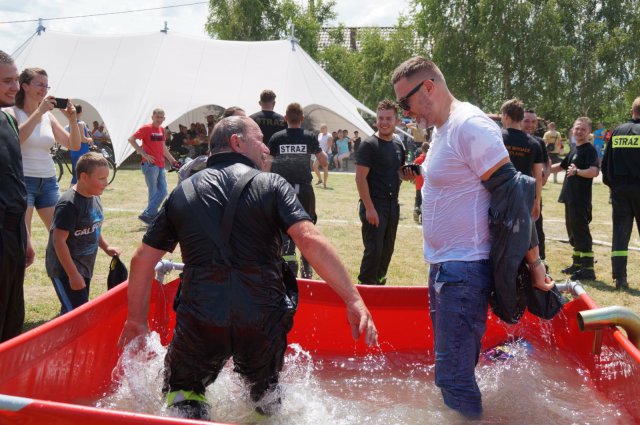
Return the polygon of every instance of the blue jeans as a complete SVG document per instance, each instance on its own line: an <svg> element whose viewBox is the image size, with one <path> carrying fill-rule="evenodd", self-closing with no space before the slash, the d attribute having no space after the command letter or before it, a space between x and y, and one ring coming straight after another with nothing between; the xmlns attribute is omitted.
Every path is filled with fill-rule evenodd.
<svg viewBox="0 0 640 425"><path fill-rule="evenodd" d="M144 161L141 165L142 170L148 190L148 205L141 215L151 218L156 216L159 208L167 194L167 187L165 175L165 169Z"/></svg>
<svg viewBox="0 0 640 425"><path fill-rule="evenodd" d="M430 310L434 337L435 359L435 383L441 390L446 405L470 418L478 418L482 413L481 395L475 377L475 367L478 361L481 347L481 339L485 332L488 303L488 298L493 285L492 269L488 259L470 262L454 261L432 264L429 273L429 288Z"/></svg>

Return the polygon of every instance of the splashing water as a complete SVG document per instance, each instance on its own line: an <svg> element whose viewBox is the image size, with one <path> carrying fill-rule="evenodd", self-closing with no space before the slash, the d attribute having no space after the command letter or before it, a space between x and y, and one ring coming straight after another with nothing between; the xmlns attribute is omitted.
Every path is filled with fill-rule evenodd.
<svg viewBox="0 0 640 425"><path fill-rule="evenodd" d="M256 418L255 407L249 400L244 382L233 370L232 361L227 364L214 384L207 389L206 395L211 405L211 419L217 422L295 425L329 423L338 425L357 424L448 424L465 423L458 414L444 406L439 390L434 383L432 360L421 354L375 354L362 357L313 357L296 344L289 345L281 378L282 409L270 418ZM577 371L576 365L552 351L547 352L525 343L512 343L500 348L509 354L498 356L483 355L475 372L483 395L484 417L479 424L545 424L555 423L624 424L634 422L630 416L605 398ZM127 347L114 373L114 381L118 384L116 390L95 405L100 408L115 409L169 416L162 397L163 363L166 348L161 345L158 335L153 332L138 349Z"/></svg>

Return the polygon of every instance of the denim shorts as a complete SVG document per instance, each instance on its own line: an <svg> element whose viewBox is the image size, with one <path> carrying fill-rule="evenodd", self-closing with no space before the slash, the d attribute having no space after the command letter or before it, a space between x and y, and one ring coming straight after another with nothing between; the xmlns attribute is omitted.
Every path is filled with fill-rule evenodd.
<svg viewBox="0 0 640 425"><path fill-rule="evenodd" d="M27 206L39 209L51 207L55 206L59 198L59 187L56 177L44 178L31 177L25 176L25 181L27 193Z"/></svg>

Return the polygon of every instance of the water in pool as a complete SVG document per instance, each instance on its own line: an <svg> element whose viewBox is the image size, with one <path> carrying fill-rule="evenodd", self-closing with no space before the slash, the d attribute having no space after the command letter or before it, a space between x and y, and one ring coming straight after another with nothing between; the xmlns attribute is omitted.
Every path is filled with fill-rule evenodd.
<svg viewBox="0 0 640 425"><path fill-rule="evenodd" d="M447 424L466 423L459 415L444 406L438 389L434 383L432 359L416 354L379 354L356 358L313 357L296 345L291 344L281 376L282 406L280 412L268 418L256 416L243 382L232 370L232 362L228 363L215 383L209 387L206 394L211 406L211 420L224 423L299 424ZM525 342L514 342L484 353L476 370L476 375L483 395L484 417L478 424L630 424L634 420L593 388L587 378L573 363L555 353L533 347ZM126 349L113 376L118 384L116 391L99 401L96 407L168 416L161 392L164 354L166 350L161 344L157 334L151 334L146 340L145 349L136 351Z"/></svg>

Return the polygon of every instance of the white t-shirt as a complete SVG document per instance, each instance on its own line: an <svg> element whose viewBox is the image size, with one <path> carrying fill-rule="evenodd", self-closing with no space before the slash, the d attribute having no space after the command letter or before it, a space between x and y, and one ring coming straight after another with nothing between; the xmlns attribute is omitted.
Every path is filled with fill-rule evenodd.
<svg viewBox="0 0 640 425"><path fill-rule="evenodd" d="M425 262L438 263L448 261L473 261L489 258L491 243L488 225L488 211L490 204L490 193L482 186L480 177L508 155L499 127L478 108L466 102L459 104L441 127L434 130L430 147L422 167L422 173L424 177L422 212L424 251Z"/></svg>
<svg viewBox="0 0 640 425"><path fill-rule="evenodd" d="M318 139L319 145L322 151L329 155L330 151L328 144L328 140L332 137L329 133L325 134L319 133L318 135Z"/></svg>
<svg viewBox="0 0 640 425"><path fill-rule="evenodd" d="M40 123L37 124L31 134L21 145L21 151L22 155L24 176L40 178L50 178L56 175L55 167L50 152L55 142L50 116L50 111L42 115ZM25 112L17 107L13 107L17 120L19 124L25 122L28 118Z"/></svg>

